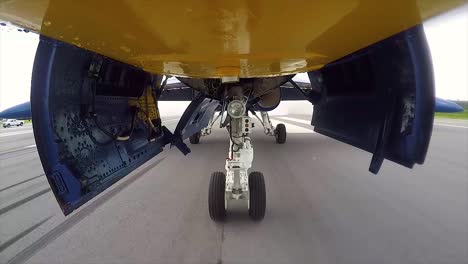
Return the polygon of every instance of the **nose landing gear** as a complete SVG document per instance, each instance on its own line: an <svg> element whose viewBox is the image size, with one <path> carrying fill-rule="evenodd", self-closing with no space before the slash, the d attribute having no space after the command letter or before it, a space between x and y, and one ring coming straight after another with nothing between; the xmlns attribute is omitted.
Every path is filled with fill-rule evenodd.
<svg viewBox="0 0 468 264"><path fill-rule="evenodd" d="M258 172L247 173L252 166L253 156L253 146L251 143L250 133L253 126L250 117L246 116L245 103L241 100L234 100L229 103L227 109L229 121L227 128L230 138L229 156L226 160L225 168L227 173L217 172L212 174L210 182L208 200L210 217L215 221L222 221L225 217L228 203L233 200L242 200L247 201L249 214L252 219L258 221L264 219L266 204L266 194L264 177L262 173Z"/></svg>

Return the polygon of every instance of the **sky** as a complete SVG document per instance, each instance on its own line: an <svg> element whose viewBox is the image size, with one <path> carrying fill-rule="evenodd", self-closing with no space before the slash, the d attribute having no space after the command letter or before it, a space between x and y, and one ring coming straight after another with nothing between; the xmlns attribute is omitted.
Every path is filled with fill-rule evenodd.
<svg viewBox="0 0 468 264"><path fill-rule="evenodd" d="M468 4L463 7L434 18L424 23L425 31L431 51L434 68L436 89L436 96L441 98L455 100L468 100ZM0 111L23 102L29 101L31 76L33 62L38 41L38 35L34 33L19 32L15 28L0 26ZM298 74L294 79L300 81L308 81L307 74Z"/></svg>

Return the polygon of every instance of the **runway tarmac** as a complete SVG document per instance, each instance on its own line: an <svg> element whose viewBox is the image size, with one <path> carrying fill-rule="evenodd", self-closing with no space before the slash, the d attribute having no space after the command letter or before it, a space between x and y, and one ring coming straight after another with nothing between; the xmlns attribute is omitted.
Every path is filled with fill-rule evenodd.
<svg viewBox="0 0 468 264"><path fill-rule="evenodd" d="M436 120L430 148L425 165L410 170L386 161L378 175L372 175L367 169L371 158L370 154L313 132L309 124L310 116L295 115L286 117L273 117L273 123L284 122L289 133L286 144L278 145L258 127L253 136L255 151L253 170L264 172L267 191L267 211L263 222L251 222L244 208L238 206L230 209L226 222L216 223L210 220L207 205L209 175L214 171L223 170L228 148L228 138L225 130L215 129L212 135L202 138L200 145L189 145L193 152L185 157L176 149L168 149L142 166L68 217L62 215L43 173L35 146L31 125L19 128L0 129L0 263L307 263L347 263L366 264L403 263L466 264L468 259L468 121ZM178 120L168 116L166 125L172 130Z"/></svg>

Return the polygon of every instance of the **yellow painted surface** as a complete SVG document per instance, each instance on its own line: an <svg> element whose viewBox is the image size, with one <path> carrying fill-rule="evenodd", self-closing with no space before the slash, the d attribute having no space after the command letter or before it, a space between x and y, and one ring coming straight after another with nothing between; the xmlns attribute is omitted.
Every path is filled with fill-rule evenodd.
<svg viewBox="0 0 468 264"><path fill-rule="evenodd" d="M139 67L154 73L196 77L217 77L226 76L255 77L291 74L320 68L325 64L413 26L434 15L464 4L467 0L293 0L286 1L268 0L235 0L223 1L201 0L163 1L133 0L0 0L0 19L41 33L46 35Z"/></svg>
<svg viewBox="0 0 468 264"><path fill-rule="evenodd" d="M129 105L137 107L139 110L137 116L138 118L142 120L146 123L150 120L160 119L159 112L159 110L157 105L157 101L154 99L153 94L151 87L148 87L144 92L142 96L136 99L132 99L129 101Z"/></svg>

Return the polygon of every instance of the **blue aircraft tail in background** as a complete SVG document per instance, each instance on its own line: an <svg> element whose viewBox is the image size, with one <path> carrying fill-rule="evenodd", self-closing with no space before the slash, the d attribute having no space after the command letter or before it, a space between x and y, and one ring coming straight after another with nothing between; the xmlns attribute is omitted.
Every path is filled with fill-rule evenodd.
<svg viewBox="0 0 468 264"><path fill-rule="evenodd" d="M447 113L451 113L460 112L464 111L464 108L454 102L448 100L437 98L436 97L435 108L435 112Z"/></svg>
<svg viewBox="0 0 468 264"><path fill-rule="evenodd" d="M5 111L0 112L0 119L4 118L7 119L31 119L32 114L31 113L31 106L30 102L26 102L21 104L20 104L4 110Z"/></svg>

